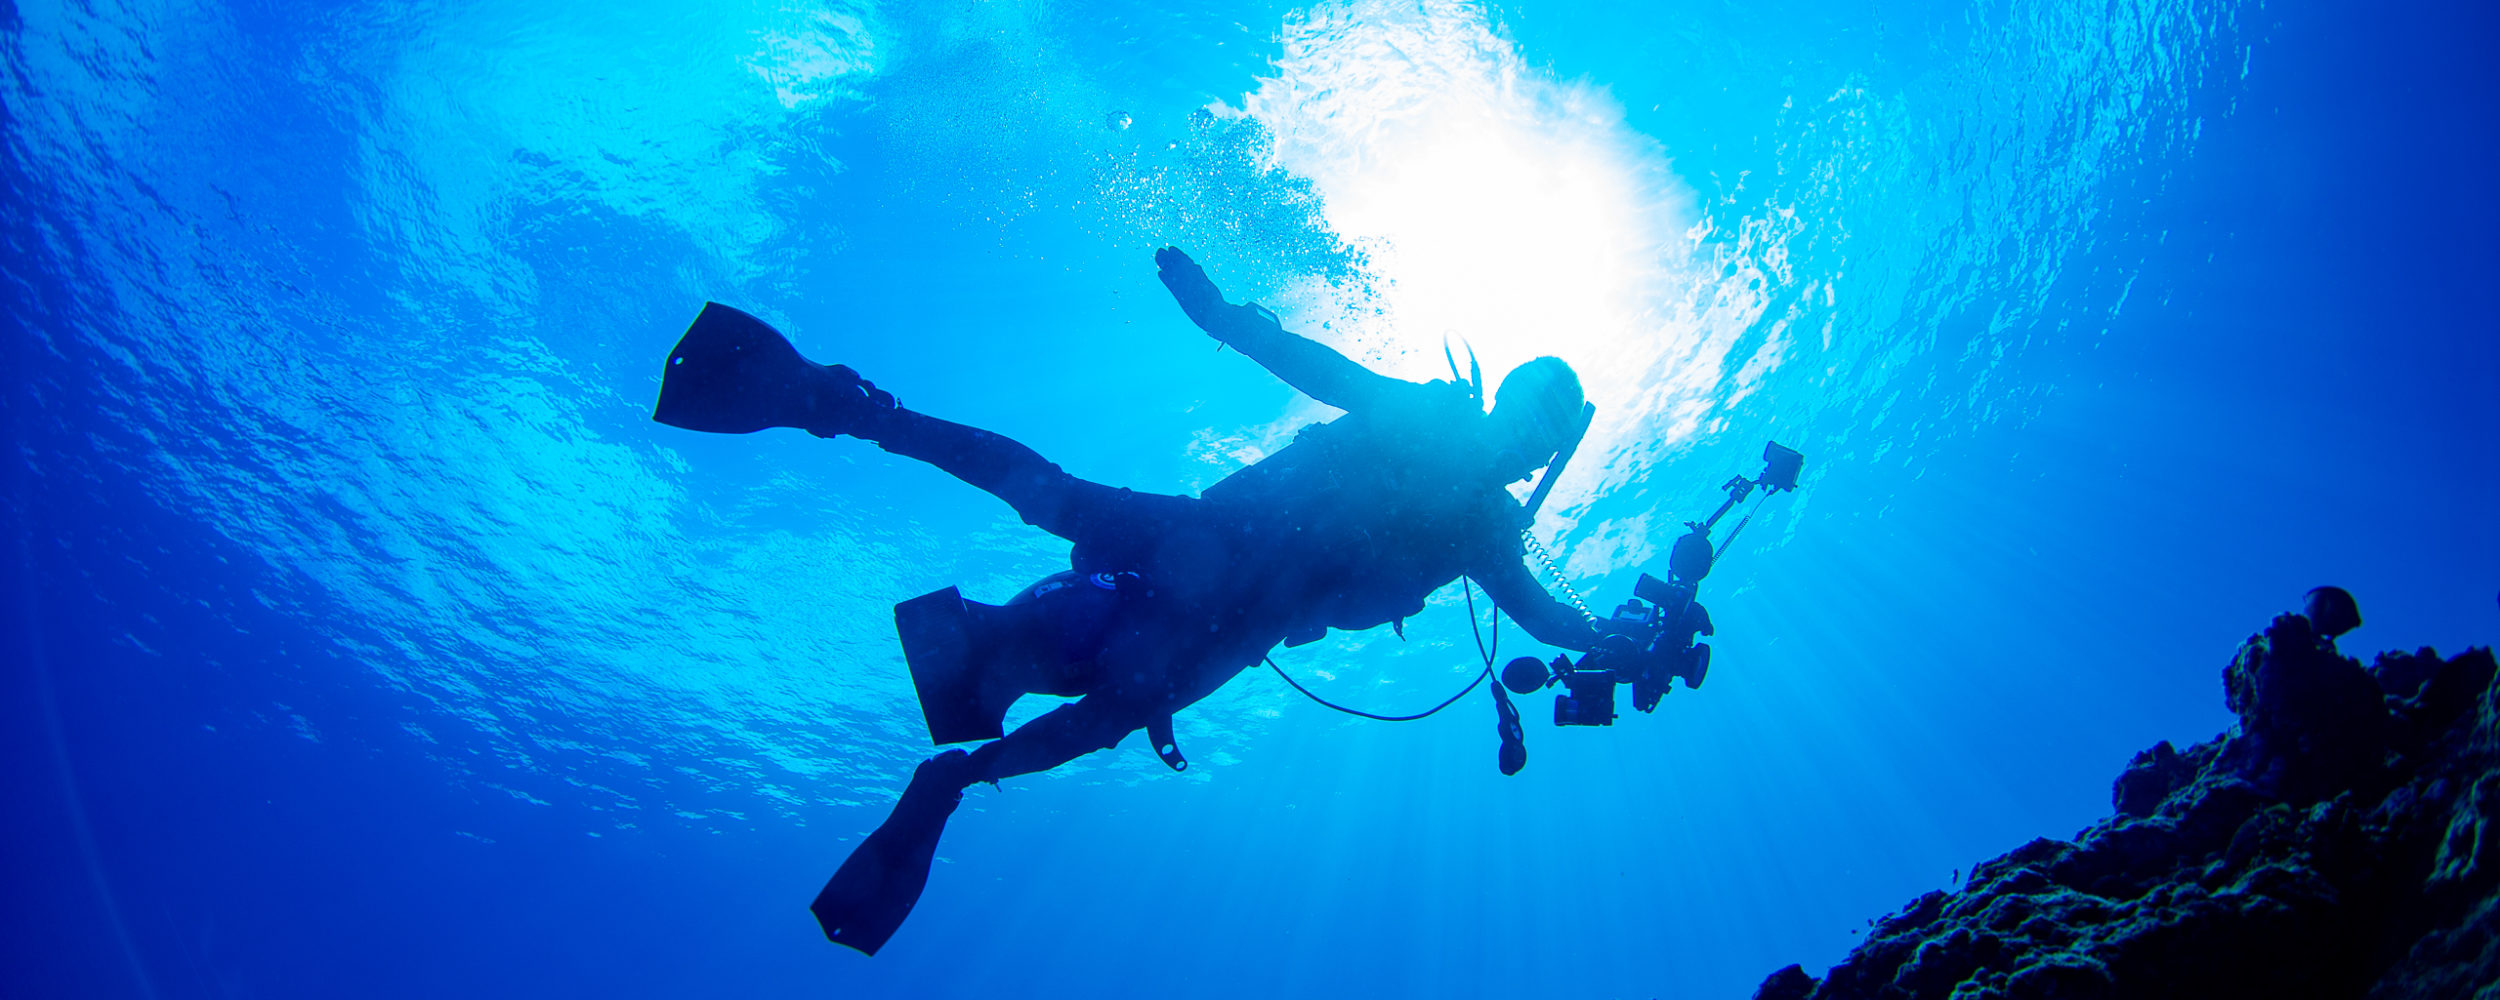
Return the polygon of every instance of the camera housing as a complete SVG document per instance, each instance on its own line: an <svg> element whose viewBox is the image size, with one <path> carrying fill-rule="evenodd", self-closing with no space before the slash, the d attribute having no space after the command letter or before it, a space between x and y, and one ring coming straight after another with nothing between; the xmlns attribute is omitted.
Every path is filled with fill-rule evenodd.
<svg viewBox="0 0 2500 1000"><path fill-rule="evenodd" d="M1554 705L1555 723L1559 726L1569 725L1598 726L1611 725L1616 716L1614 706L1614 689L1618 679L1611 670L1574 669L1561 678L1569 693L1557 696Z"/></svg>
<svg viewBox="0 0 2500 1000"><path fill-rule="evenodd" d="M1745 514L1723 540L1714 543L1710 536L1723 517L1759 489L1765 496L1797 490L1804 454L1771 440L1763 450L1764 470L1757 478L1735 477L1722 486L1728 497L1706 520L1688 522L1688 533L1676 541L1668 559L1670 580L1642 573L1633 589L1633 598L1618 607L1611 618L1596 623L1601 639L1576 662L1558 657L1550 667L1531 658L1517 658L1503 671L1503 686L1522 695L1560 682L1567 690L1557 695L1554 714L1557 726L1610 726L1616 716L1614 688L1619 682L1632 685L1632 708L1651 713L1679 679L1686 688L1699 688L1706 679L1712 660L1711 646L1698 638L1716 634L1707 609L1695 599L1699 585L1753 517Z"/></svg>
<svg viewBox="0 0 2500 1000"><path fill-rule="evenodd" d="M1605 726L1616 719L1614 687L1621 682L1633 685L1632 707L1644 713L1652 712L1679 678L1689 688L1699 687L1706 675L1710 656L1708 644L1696 642L1696 636L1715 634L1705 607L1692 600L1693 588L1686 584L1673 584L1644 573L1636 584L1633 599L1619 606L1611 618L1599 623L1602 641L1575 664L1559 659L1543 683L1561 682L1568 692L1556 695L1555 720L1557 726ZM1514 692L1527 693L1511 680L1527 678L1517 659L1505 673L1505 682Z"/></svg>

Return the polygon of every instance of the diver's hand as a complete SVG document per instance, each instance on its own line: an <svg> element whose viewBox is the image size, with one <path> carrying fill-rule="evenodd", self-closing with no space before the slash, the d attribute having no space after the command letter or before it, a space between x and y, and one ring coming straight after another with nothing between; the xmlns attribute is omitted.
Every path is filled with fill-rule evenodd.
<svg viewBox="0 0 2500 1000"><path fill-rule="evenodd" d="M1159 277L1184 311L1198 326L1220 339L1224 339L1220 329L1227 322L1229 309L1220 292L1197 263L1176 247L1167 246L1156 251L1155 258L1159 268Z"/></svg>

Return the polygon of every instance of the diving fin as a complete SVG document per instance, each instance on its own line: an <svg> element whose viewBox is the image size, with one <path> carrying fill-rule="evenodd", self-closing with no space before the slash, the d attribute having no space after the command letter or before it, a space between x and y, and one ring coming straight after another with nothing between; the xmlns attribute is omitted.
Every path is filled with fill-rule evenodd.
<svg viewBox="0 0 2500 1000"><path fill-rule="evenodd" d="M921 897L941 834L971 778L967 753L952 749L920 764L889 817L854 849L810 906L828 940L873 956L897 930Z"/></svg>
<svg viewBox="0 0 2500 1000"><path fill-rule="evenodd" d="M686 429L716 433L747 433L772 427L796 427L824 431L841 430L840 420L876 392L847 367L818 365L807 360L774 328L741 310L708 301L668 356L653 420Z"/></svg>
<svg viewBox="0 0 2500 1000"><path fill-rule="evenodd" d="M1005 714L1021 692L1000 690L989 684L981 660L992 648L978 613L994 609L963 599L958 589L952 586L894 605L895 622L907 664L933 745L1001 738Z"/></svg>

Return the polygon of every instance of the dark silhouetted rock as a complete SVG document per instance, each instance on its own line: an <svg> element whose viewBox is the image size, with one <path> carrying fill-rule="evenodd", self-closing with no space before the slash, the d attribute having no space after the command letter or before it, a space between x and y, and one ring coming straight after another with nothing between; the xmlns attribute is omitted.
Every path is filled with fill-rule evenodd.
<svg viewBox="0 0 2500 1000"><path fill-rule="evenodd" d="M2408 700L2419 694L2422 688L2447 662L2426 648L2413 653L2381 652L2370 670L2374 679L2391 700Z"/></svg>
<svg viewBox="0 0 2500 1000"><path fill-rule="evenodd" d="M2145 751L2138 753L2113 785L2113 805L2119 815L2140 818L2149 816L2172 791L2194 778L2195 772L2177 752L2172 744L2166 740Z"/></svg>
<svg viewBox="0 0 2500 1000"><path fill-rule="evenodd" d="M2263 634L2246 642L2225 673L2226 706L2241 718L2243 774L2260 788L2303 803L2325 797L2379 770L2385 749L2388 709L2378 684L2358 662L2338 654L2331 641L2318 635L2303 615L2279 615Z"/></svg>
<svg viewBox="0 0 2500 1000"><path fill-rule="evenodd" d="M1817 985L1816 981L1802 970L1801 966L1793 964L1774 972L1756 991L1752 1000L1807 1000Z"/></svg>
<svg viewBox="0 0 2500 1000"><path fill-rule="evenodd" d="M1874 925L1867 939L1818 981L1793 965L1764 981L1756 1000L2025 1000L2257 997L2387 999L2500 997L2500 693L2500 665L2486 648L2443 660L2430 650L2382 654L2369 669L2341 655L2307 616L2284 615L2244 645L2224 673L2226 703L2241 720L2235 730L2184 750L2165 741L2137 755L2112 786L2113 816L2064 841L2043 838L1976 866L1960 891L1927 893Z"/></svg>

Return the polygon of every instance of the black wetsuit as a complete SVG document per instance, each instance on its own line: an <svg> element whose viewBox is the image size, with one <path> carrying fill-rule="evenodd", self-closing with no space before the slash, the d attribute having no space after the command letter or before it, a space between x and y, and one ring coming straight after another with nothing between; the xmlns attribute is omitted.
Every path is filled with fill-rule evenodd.
<svg viewBox="0 0 2500 1000"><path fill-rule="evenodd" d="M1474 577L1512 618L1546 643L1583 650L1596 638L1580 615L1548 596L1522 564L1523 511L1505 490L1501 457L1487 453L1486 416L1472 391L1450 383L1411 383L1374 374L1326 347L1271 327L1227 341L1312 397L1348 411L1340 420L1305 428L1293 445L1207 489L1200 498L1137 492L1078 479L1011 438L902 409L877 410L853 432L896 454L925 461L1006 501L1026 522L1072 542L1072 565L1082 572L1135 572L1147 583L1110 618L1087 693L974 752L974 773L984 781L1043 770L1104 747L1216 690L1283 640L1308 641L1328 628L1365 629L1413 615L1431 593L1462 575Z"/></svg>

